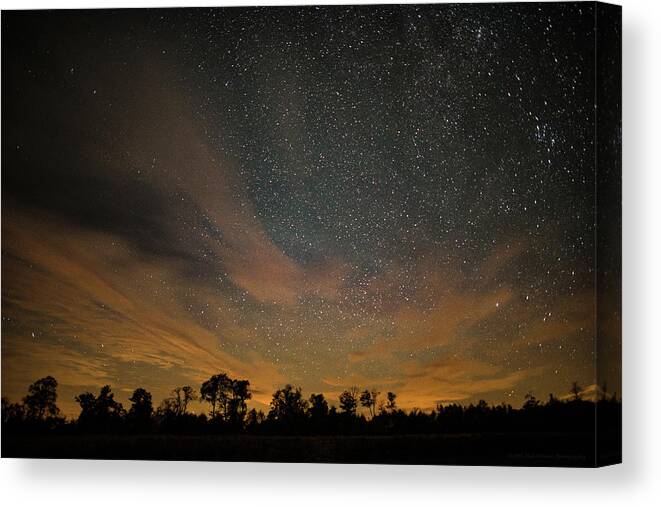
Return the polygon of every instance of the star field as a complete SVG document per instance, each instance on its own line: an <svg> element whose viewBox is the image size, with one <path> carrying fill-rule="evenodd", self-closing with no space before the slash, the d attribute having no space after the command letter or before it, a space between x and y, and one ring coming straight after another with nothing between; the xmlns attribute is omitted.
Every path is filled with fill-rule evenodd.
<svg viewBox="0 0 661 507"><path fill-rule="evenodd" d="M275 389L287 381L335 401L339 392L352 385L396 391L403 407L432 408L437 402L486 400L519 404L526 393L564 395L574 380L587 387L595 384L595 39L592 3L154 10L3 14L3 235L3 389L19 393L38 375L56 375L65 397L107 382L126 394L139 385L163 397L177 384L198 383L221 370L250 379L257 407L267 403Z"/></svg>

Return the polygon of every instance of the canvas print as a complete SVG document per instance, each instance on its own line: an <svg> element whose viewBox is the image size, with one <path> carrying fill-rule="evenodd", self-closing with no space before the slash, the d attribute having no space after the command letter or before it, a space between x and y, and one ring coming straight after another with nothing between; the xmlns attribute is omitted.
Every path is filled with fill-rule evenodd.
<svg viewBox="0 0 661 507"><path fill-rule="evenodd" d="M526 3L2 11L2 457L595 467L621 462L621 7L599 3Z"/></svg>

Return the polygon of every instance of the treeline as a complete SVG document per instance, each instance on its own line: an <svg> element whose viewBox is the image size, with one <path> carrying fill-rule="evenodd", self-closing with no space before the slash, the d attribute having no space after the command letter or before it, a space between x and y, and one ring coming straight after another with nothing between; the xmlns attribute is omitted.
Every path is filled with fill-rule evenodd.
<svg viewBox="0 0 661 507"><path fill-rule="evenodd" d="M604 389L597 402L580 399L581 388L574 382L571 399L561 400L551 395L543 402L528 394L522 407L517 409L508 404L490 405L483 401L465 406L457 404L441 405L430 411L415 409L405 411L397 407L397 395L391 391L382 396L377 390L350 388L339 396L339 409L329 404L323 394L312 394L306 399L301 389L286 385L274 393L267 413L254 409L248 410L247 403L252 397L249 381L232 378L223 372L205 381L198 390L190 386L175 387L171 395L154 408L151 394L143 388L136 388L129 400L132 405L127 409L115 399L110 386L106 385L96 394L85 392L75 397L81 409L77 420L65 420L57 406L57 381L49 376L38 380L30 386L22 402L12 403L2 397L2 430L11 433L112 433L125 434L148 433L191 434L330 435L382 435L507 432L594 432L596 415L601 425L618 429L621 419L621 405L615 394L609 396ZM194 400L207 404L208 414L194 414L188 410ZM358 412L361 406L366 413Z"/></svg>

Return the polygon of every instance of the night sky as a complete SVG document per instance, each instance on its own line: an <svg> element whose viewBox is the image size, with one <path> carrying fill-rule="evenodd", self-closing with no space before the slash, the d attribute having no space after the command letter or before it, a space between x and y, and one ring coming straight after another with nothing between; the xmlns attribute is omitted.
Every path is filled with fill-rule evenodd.
<svg viewBox="0 0 661 507"><path fill-rule="evenodd" d="M11 400L19 400L33 380L51 374L61 383L59 405L68 416L78 414L73 396L109 383L123 403L138 385L150 390L157 404L175 385L195 385L220 371L251 380L254 407L265 408L276 388L290 382L308 394L321 391L335 404L339 392L353 385L397 392L400 407L432 408L438 403L486 401L519 405L528 391L540 398L566 394L574 380L589 391L595 383L595 16L593 4L497 4L471 5L81 11L2 13L2 390ZM619 314L601 326L616 345ZM619 370L607 382L619 392Z"/></svg>

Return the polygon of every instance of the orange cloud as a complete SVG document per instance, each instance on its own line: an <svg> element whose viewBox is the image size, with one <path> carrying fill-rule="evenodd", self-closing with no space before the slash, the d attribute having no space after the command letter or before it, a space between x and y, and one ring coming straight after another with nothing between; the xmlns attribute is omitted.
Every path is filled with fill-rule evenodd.
<svg viewBox="0 0 661 507"><path fill-rule="evenodd" d="M331 399L336 399L343 390L355 385L378 389L382 394L390 390L397 392L399 406L406 409L417 408L425 410L433 408L439 403L466 402L477 399L481 395L497 392L502 396L506 391L510 391L521 383L542 374L543 368L512 371L481 361L451 357L426 362L414 361L406 361L392 368L390 377L382 377L378 375L368 376L353 374L342 378L324 379L324 383L334 388L323 393Z"/></svg>
<svg viewBox="0 0 661 507"><path fill-rule="evenodd" d="M354 351L348 355L349 361L356 362L379 355L389 354L399 351L416 351L453 344L461 337L462 333L500 311L514 298L514 291L507 287L493 289L486 286L492 279L483 277L485 281L480 283L468 283L455 272L449 271L447 267L440 266L429 256L427 261L419 264L416 268L412 284L417 288L412 299L403 297L389 301L387 313L391 318L394 337L383 337L373 345L361 350ZM507 246L504 250L507 254L498 249L481 265L480 274L483 270L492 276L519 253L521 249ZM392 298L397 292L389 278L398 277L390 272L383 279L379 279L370 285L370 291L379 293L383 292ZM422 306L415 301L419 300L434 302Z"/></svg>
<svg viewBox="0 0 661 507"><path fill-rule="evenodd" d="M212 374L221 371L252 380L258 402L267 402L273 389L283 378L274 365L251 352L242 361L219 346L219 337L202 326L181 307L181 302L162 289L163 281L168 286L182 285L175 266L135 260L134 253L120 238L63 225L54 220L13 211L10 219L3 220L4 256L13 256L11 262L3 262L3 391L14 398L19 398L33 379L48 374L56 376L63 387L80 388L109 383L124 391L136 388L117 376L117 367L129 368L135 362L148 365L162 377L172 376L173 385L145 377L143 386L154 390L155 397L165 397L176 381L197 384ZM213 305L219 319L232 320L227 310L219 312L221 297L217 295ZM61 404L70 413L76 409L71 396Z"/></svg>

